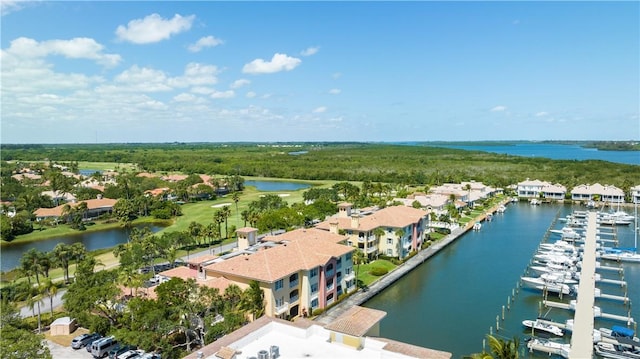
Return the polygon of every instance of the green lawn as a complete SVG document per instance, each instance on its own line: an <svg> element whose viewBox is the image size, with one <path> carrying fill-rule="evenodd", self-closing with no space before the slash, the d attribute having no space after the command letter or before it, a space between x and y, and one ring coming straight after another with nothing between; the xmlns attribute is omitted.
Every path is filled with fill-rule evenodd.
<svg viewBox="0 0 640 359"><path fill-rule="evenodd" d="M387 260L379 259L368 263L360 265L361 266L354 265L354 270L358 271L358 281L361 281L363 285L369 285L375 281L383 277L384 276L375 276L370 273L371 269L375 267L381 267L386 268L389 272L398 266Z"/></svg>

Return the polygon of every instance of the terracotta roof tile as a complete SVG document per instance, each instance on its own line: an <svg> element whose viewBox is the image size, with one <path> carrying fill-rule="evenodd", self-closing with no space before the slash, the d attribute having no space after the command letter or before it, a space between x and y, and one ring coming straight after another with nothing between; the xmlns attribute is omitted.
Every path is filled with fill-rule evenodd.
<svg viewBox="0 0 640 359"><path fill-rule="evenodd" d="M334 321L325 326L326 329L354 336L359 337L363 336L375 325L386 316L386 312L379 310L357 306L354 306L334 320Z"/></svg>
<svg viewBox="0 0 640 359"><path fill-rule="evenodd" d="M327 263L330 258L341 256L354 250L352 247L336 244L334 239L320 239L326 237L316 234L308 234L307 231L314 232L320 230L312 229L300 229L288 233L291 241L275 247L252 254L245 254L205 267L207 271L222 274L234 275L265 282L273 282L300 270L308 270Z"/></svg>

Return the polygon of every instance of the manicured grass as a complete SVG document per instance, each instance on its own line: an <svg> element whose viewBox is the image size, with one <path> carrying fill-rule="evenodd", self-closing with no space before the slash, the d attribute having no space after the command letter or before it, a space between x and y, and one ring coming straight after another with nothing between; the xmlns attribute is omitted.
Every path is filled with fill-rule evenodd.
<svg viewBox="0 0 640 359"><path fill-rule="evenodd" d="M96 162L78 161L78 168L82 170L91 170L104 171L109 170L116 171L120 171L124 170L131 171L135 169L137 165L130 163L103 162Z"/></svg>
<svg viewBox="0 0 640 359"><path fill-rule="evenodd" d="M355 269L359 266L354 265L354 270L358 271L358 281L361 281L363 285L367 286L384 276L375 276L369 273L373 267L381 267L387 269L389 272L398 266L387 260L379 259L365 264L361 264L358 269Z"/></svg>

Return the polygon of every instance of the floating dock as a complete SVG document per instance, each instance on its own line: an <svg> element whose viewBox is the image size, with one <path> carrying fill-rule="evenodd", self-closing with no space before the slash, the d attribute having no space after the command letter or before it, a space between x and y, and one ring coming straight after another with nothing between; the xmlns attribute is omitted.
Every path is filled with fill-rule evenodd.
<svg viewBox="0 0 640 359"><path fill-rule="evenodd" d="M576 302L574 321L574 328L571 340L571 348L569 354L569 359L581 359L593 357L593 335L594 323L595 283L597 224L596 226L597 214L590 211L587 215L587 225L584 250L580 277L581 279L578 288L578 296Z"/></svg>

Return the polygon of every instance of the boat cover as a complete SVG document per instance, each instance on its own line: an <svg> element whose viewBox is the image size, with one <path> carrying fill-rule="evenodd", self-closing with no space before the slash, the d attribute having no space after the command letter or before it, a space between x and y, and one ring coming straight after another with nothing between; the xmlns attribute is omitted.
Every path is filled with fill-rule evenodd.
<svg viewBox="0 0 640 359"><path fill-rule="evenodd" d="M625 327L619 326L612 326L611 331L612 329L612 334L615 336L626 337L633 338L634 334L634 330Z"/></svg>

